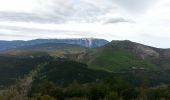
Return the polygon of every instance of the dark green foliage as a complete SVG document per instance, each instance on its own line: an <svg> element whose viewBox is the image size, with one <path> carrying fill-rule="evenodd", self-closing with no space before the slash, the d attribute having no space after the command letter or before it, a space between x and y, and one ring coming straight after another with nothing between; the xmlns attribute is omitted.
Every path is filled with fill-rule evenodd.
<svg viewBox="0 0 170 100"><path fill-rule="evenodd" d="M37 81L40 80L44 80L44 79L52 81L55 83L62 84L67 84L73 82L75 80L76 80L81 83L84 83L94 81L99 79L103 79L107 77L110 77L111 75L110 73L103 71L97 71L89 69L88 68L86 64L80 63L73 61L71 61L63 59L57 59L53 61L50 61L40 72L39 76L37 76Z"/></svg>
<svg viewBox="0 0 170 100"><path fill-rule="evenodd" d="M105 95L109 93L110 90L109 85L102 82L98 82L96 83L92 83L87 86L88 95L87 95L89 99L94 100L104 99Z"/></svg>
<svg viewBox="0 0 170 100"><path fill-rule="evenodd" d="M127 82L121 79L110 79L103 81L101 80L97 82L93 82L85 84L81 84L76 82L71 83L67 86L64 87L59 85L52 85L49 87L49 84L39 83L40 84L45 84L41 86L43 87L35 87L30 91L31 95L29 96L33 96L33 95L38 93L41 98L41 95L48 95L57 99L58 100L123 100L137 100L141 99L146 100L162 100L160 99L166 100L170 99L170 90L169 86L160 86L152 88L145 86L146 85L145 83L146 81L138 87L133 86ZM49 91L49 89L45 89L44 87L48 87L51 89L53 88L53 91ZM61 88L59 90L55 89L57 88ZM44 91L48 91L47 93ZM50 84L52 83L50 82L49 82Z"/></svg>
<svg viewBox="0 0 170 100"><path fill-rule="evenodd" d="M42 96L47 95L58 98L58 99L62 99L64 95L63 94L62 88L57 86L57 85L52 82L50 82L45 80L40 83L42 84L37 84L33 86L31 91L30 94L31 95L34 97L38 97ZM32 94L32 91L34 91L34 94Z"/></svg>
<svg viewBox="0 0 170 100"><path fill-rule="evenodd" d="M56 85L56 83L54 83L46 81L42 81L34 84L30 92L30 96L36 96L37 94L41 96L42 95L48 95L56 98L60 100L62 100L65 98L75 98L73 97L80 98L84 98L92 100L96 100L110 98L113 96L115 97L113 98L124 98L126 99L137 98L138 92L134 87L127 82L120 78L114 78L116 79L110 78L104 81L103 81L100 79L95 82L83 84L78 83L80 82L74 81L66 86ZM54 80L49 80L52 81ZM114 93L116 94L113 94Z"/></svg>
<svg viewBox="0 0 170 100"><path fill-rule="evenodd" d="M41 70L39 74L35 80L31 90L30 92L30 96L39 96L48 95L52 97L59 99L57 100L62 100L66 99L70 100L74 99L77 100L81 100L80 98L92 100L97 100L104 99L113 100L108 98L123 99L128 100L135 99L144 98L142 99L151 98L168 98L168 93L167 88L163 88L167 91L158 94L159 90L150 88L148 87L158 85L163 82L164 83L168 83L169 79L166 75L168 75L168 72L166 73L154 71L146 70L139 70L137 69L132 71L130 70L126 70L125 72L111 73L103 71L92 70L88 68L86 64L80 63L77 62L58 58L51 61ZM165 74L165 79L163 77Z"/></svg>
<svg viewBox="0 0 170 100"><path fill-rule="evenodd" d="M105 96L105 99L108 100L113 100L111 99L115 100L119 99L119 97L117 93L113 91L114 92L111 92Z"/></svg>
<svg viewBox="0 0 170 100"><path fill-rule="evenodd" d="M50 57L49 56L45 54L46 55L42 54L44 55L32 56L34 55L30 56L32 55L25 57L27 56L18 56L4 55L0 55L0 85L4 85L7 86L13 84L17 81L18 78L22 78L26 75L38 65L41 63L43 63L50 59Z"/></svg>
<svg viewBox="0 0 170 100"><path fill-rule="evenodd" d="M128 82L133 85L138 86L142 83L143 83L143 80L148 80L149 82L149 84L148 82L149 86L154 86L162 84L170 84L170 73L169 75L170 71L169 70L165 71L157 71L147 70L149 71L145 70L128 70L123 72L113 73L114 78L115 77L120 77L127 81Z"/></svg>
<svg viewBox="0 0 170 100"><path fill-rule="evenodd" d="M90 69L88 69L87 65L82 63L77 62L59 58L55 59L51 59L50 57L46 56L41 56L36 57L32 57L28 58L22 57L16 57L19 59L26 59L27 63L31 58L30 62L36 61L37 63L34 62L35 65L48 61L48 62L40 71L33 84L32 85L31 89L30 89L28 97L24 97L27 98L34 98L37 100L92 100L119 100L121 99L126 100L130 100L134 99L135 100L142 99L146 100L165 99L169 99L170 97L170 88L167 86L163 86L151 88L152 83L156 82L158 81L156 85L164 81L159 81L159 77L161 78L160 74L157 75L157 72L153 73L153 71L149 72L150 71L143 71L139 70L129 71L128 70L124 73L120 72L121 73L111 73L103 71L98 71ZM15 91L14 92L18 93L18 94L11 98L18 98L18 96L17 95L20 95L19 92ZM5 97L8 97L9 94L8 92ZM154 79L158 78L158 80L153 81L155 80ZM27 64L30 66L33 64ZM27 73L31 70L30 68ZM11 94L13 95L13 93L10 93Z"/></svg>
<svg viewBox="0 0 170 100"><path fill-rule="evenodd" d="M38 100L56 100L56 99L47 95L43 95L45 96L41 96L36 99Z"/></svg>

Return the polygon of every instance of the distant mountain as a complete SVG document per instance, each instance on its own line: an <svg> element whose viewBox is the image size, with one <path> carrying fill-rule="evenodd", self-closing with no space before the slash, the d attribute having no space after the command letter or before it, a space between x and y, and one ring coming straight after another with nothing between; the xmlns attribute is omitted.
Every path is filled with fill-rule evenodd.
<svg viewBox="0 0 170 100"><path fill-rule="evenodd" d="M97 48L92 49L87 52L86 54L80 56L85 56L80 58L83 58L78 60L85 62L89 65L89 67L97 69L103 69L109 71L116 71L133 69L140 70L155 70L159 69L164 70L169 70L170 68L170 50L168 49L164 49L156 48L144 45L126 40L127 41L113 41L104 46Z"/></svg>
<svg viewBox="0 0 170 100"><path fill-rule="evenodd" d="M72 44L79 45L85 47L91 48L98 47L102 46L108 43L108 41L103 39L87 38L81 38L79 39L39 39L27 41L0 41L0 51L4 51L12 48L16 48L24 46L36 45L37 44L52 43L61 43Z"/></svg>

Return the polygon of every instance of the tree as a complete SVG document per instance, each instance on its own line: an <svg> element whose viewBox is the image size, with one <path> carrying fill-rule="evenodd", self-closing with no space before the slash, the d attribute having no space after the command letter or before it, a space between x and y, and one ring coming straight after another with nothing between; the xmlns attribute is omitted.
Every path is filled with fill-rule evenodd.
<svg viewBox="0 0 170 100"><path fill-rule="evenodd" d="M43 95L45 96L41 96L36 99L38 100L56 100L56 99L48 95Z"/></svg>
<svg viewBox="0 0 170 100"><path fill-rule="evenodd" d="M119 97L117 93L113 91L109 93L109 94L105 96L105 100L115 100L119 99Z"/></svg>

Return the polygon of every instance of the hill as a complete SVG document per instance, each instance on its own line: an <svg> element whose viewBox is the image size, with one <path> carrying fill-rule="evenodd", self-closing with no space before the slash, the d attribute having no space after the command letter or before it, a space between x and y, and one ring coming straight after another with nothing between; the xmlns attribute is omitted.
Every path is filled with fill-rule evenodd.
<svg viewBox="0 0 170 100"><path fill-rule="evenodd" d="M103 71L98 71L90 69L87 68L89 67L85 64L73 61L72 61L65 59L58 58L53 60L52 60L40 71L38 77L37 75L36 81L41 81L46 80L54 82L54 83L62 85L72 83L74 81L76 81L80 83L84 83L93 82L97 80L107 78L113 75L110 73Z"/></svg>
<svg viewBox="0 0 170 100"><path fill-rule="evenodd" d="M132 69L151 70L156 70L161 69L168 70L170 67L170 50L168 49L164 49L156 48L144 45L126 40L127 41L113 41L104 46L92 49L91 49L85 54L81 55L83 59L79 60L85 62L92 68L99 69L103 69L109 71L116 71Z"/></svg>

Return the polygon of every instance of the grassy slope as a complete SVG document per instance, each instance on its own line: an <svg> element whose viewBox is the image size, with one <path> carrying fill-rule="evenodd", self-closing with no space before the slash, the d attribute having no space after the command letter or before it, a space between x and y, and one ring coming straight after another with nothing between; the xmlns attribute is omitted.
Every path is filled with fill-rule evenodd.
<svg viewBox="0 0 170 100"><path fill-rule="evenodd" d="M122 49L117 48L115 49L109 48L105 48L101 50L97 49L92 51L90 55L94 55L90 57L92 57L93 58L89 61L88 62L89 66L92 68L102 69L110 71L118 71L124 69L122 70L132 69L130 68L145 69L154 69L156 65L153 64L147 61L143 60L138 57L137 56L137 55L129 51Z"/></svg>

